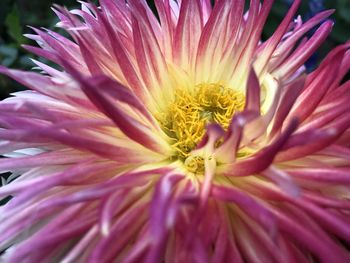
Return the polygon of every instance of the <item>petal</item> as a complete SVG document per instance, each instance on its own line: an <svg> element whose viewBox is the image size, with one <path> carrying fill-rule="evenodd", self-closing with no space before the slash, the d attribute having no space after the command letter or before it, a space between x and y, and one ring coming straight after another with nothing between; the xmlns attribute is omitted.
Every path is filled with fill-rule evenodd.
<svg viewBox="0 0 350 263"><path fill-rule="evenodd" d="M276 228L274 216L272 214L263 204L258 201L254 199L247 193L243 192L240 190L231 186L229 188L227 187L213 185L212 187L211 196L216 199L228 202L231 202L235 204L247 214L252 219L265 227L270 235L274 235L277 229Z"/></svg>
<svg viewBox="0 0 350 263"><path fill-rule="evenodd" d="M249 78L248 78L246 95L245 110L257 112L260 112L260 87L259 80L256 74L254 69L252 68L250 71Z"/></svg>
<svg viewBox="0 0 350 263"><path fill-rule="evenodd" d="M85 79L75 74L81 84L81 87L86 94L95 105L103 112L123 131L125 135L149 149L151 149L157 152L164 152L164 148L168 144L164 143L164 147L160 146L159 140L155 139L156 134L151 132L148 127L147 127L136 120L129 116L110 100L112 99L106 96L100 89L101 85L109 87L104 90L114 91L115 87L119 87L119 93L114 93L112 95L123 102L126 102L130 105L135 107L150 119L150 116L143 106L139 103L138 99L119 84L105 77L99 78Z"/></svg>
<svg viewBox="0 0 350 263"><path fill-rule="evenodd" d="M192 70L195 62L195 57L201 32L203 25L203 19L200 8L200 4L198 0L183 0L181 3L180 12L178 21L177 26L175 31L173 55L175 61L177 65L189 72Z"/></svg>
<svg viewBox="0 0 350 263"><path fill-rule="evenodd" d="M273 161L275 157L282 148L298 125L298 121L295 120L289 124L289 125L282 134L267 146L250 157L242 160L238 160L234 163L220 166L218 168L219 172L225 175L230 176L246 176L261 172L270 166Z"/></svg>
<svg viewBox="0 0 350 263"><path fill-rule="evenodd" d="M254 67L256 71L258 76L262 76L261 75L266 65L277 46L280 42L283 36L287 30L290 23L301 2L301 0L297 0L293 2L293 3L287 14L285 16L282 22L267 42L265 43L263 51L261 51L261 55L262 54L254 64ZM271 5L272 3L274 1L271 1Z"/></svg>

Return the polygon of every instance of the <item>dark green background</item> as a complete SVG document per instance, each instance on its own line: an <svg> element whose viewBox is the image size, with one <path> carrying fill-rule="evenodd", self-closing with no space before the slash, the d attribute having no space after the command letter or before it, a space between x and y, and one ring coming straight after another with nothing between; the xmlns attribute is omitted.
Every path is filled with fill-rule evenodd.
<svg viewBox="0 0 350 263"><path fill-rule="evenodd" d="M32 43L23 36L23 33L31 33L30 29L25 26L29 25L40 27L54 28L55 23L58 21L50 7L54 3L67 6L69 8L76 7L79 5L73 0L12 0L0 0L0 64L13 68L30 69L33 65L29 59L31 57L35 57L21 48L21 44ZM323 57L328 50L338 44L350 39L350 0L324 0L324 8L334 8L338 10L332 17L335 22L335 27L331 36L310 63L311 67L315 64ZM265 28L264 37L269 36L280 22L288 7L287 0L276 0L267 24ZM4 76L0 76L0 99L7 97L9 93L22 88L17 84ZM302 16L306 20L312 13L310 9L310 4L311 0L304 0L299 12Z"/></svg>

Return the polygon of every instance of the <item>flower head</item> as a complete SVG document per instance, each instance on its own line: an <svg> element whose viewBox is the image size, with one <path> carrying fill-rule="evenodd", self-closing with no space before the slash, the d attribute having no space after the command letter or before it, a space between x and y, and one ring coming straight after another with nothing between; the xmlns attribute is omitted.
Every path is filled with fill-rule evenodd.
<svg viewBox="0 0 350 263"><path fill-rule="evenodd" d="M7 262L310 262L350 262L349 253L346 248L350 241L350 213L349 83L343 80L350 67L349 42L332 50L318 68L309 74L305 72L304 63L322 43L330 32L333 24L328 18L333 11L324 11L305 22L299 17L293 20L301 0L296 0L273 35L263 42L261 32L273 4L272 0L251 0L247 12L243 0L219 0L212 7L209 0L155 0L159 21L144 0L101 0L99 7L83 2L81 9L69 11L57 5L54 10L60 20L58 26L68 31L72 38L66 38L50 30L34 29L35 34L26 36L37 42L40 47L26 46L28 50L57 64L59 70L34 60L41 72L25 72L1 67L0 71L27 86L31 90L17 93L0 103L0 151L6 158L0 159L0 171L12 173L0 190L0 197L14 197L0 209L0 249L6 250L1 257ZM314 27L318 28L310 38L303 37Z"/></svg>

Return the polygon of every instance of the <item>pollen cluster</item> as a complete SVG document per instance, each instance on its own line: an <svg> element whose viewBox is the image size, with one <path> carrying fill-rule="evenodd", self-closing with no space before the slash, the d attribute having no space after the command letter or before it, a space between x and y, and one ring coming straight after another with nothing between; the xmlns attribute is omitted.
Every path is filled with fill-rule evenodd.
<svg viewBox="0 0 350 263"><path fill-rule="evenodd" d="M224 129L228 128L231 119L235 112L243 110L244 106L245 98L244 94L239 91L229 88L219 84L199 84L192 90L176 89L175 96L173 101L169 106L168 110L157 119L159 121L164 131L169 137L176 156L179 159L185 160L200 141L205 133L205 128L207 124L212 122L220 124Z"/></svg>

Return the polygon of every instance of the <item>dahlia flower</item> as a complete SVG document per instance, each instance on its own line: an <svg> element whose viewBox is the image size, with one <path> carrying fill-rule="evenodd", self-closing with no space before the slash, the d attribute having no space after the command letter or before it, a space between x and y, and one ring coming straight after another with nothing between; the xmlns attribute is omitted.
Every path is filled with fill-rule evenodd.
<svg viewBox="0 0 350 263"><path fill-rule="evenodd" d="M306 72L304 64L330 33L333 23L328 18L334 10L324 11L305 21L295 15L301 0L295 0L273 35L264 41L261 36L265 21L273 4L272 0L251 0L247 11L244 0L219 0L212 7L209 0L155 0L158 16L154 14L144 0L100 0L99 7L83 2L80 10L69 10L55 5L54 11L61 21L57 25L71 34L68 38L47 29L36 29L27 37L37 42L39 46L25 46L28 50L56 64L55 68L34 60L38 70L28 72L1 67L0 71L26 86L31 90L18 92L0 103L0 152L6 157L0 159L0 172L12 172L0 189L0 196L13 198L0 208L0 248L3 262L91 262L166 262L291 262L350 262L348 247L350 240L350 113L350 82L343 80L350 66L349 43L335 47L314 72ZM309 39L304 35L316 27L315 31Z"/></svg>

